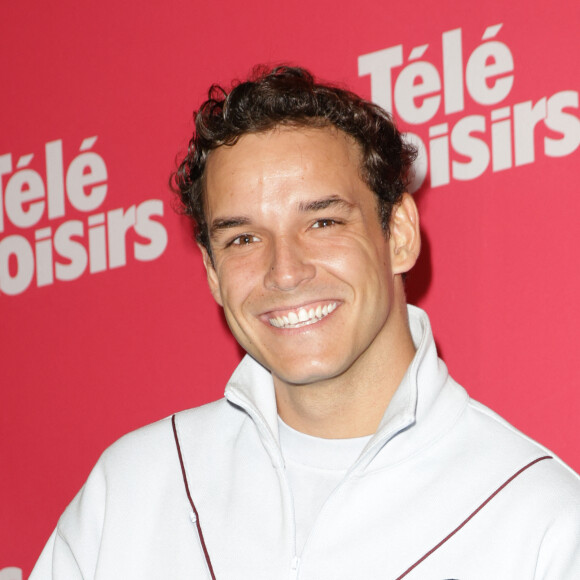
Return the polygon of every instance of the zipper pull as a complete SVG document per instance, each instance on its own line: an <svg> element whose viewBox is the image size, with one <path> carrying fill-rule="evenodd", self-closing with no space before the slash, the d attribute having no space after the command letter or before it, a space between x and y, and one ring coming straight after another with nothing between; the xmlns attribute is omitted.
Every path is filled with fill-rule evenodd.
<svg viewBox="0 0 580 580"><path fill-rule="evenodd" d="M298 577L299 566L300 562L300 558L296 556L292 559L291 566L291 570L290 579L292 580L296 580Z"/></svg>

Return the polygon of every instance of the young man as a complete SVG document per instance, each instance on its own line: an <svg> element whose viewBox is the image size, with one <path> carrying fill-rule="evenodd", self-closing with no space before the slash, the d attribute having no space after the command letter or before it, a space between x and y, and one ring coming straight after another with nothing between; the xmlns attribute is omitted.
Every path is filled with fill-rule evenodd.
<svg viewBox="0 0 580 580"><path fill-rule="evenodd" d="M124 437L104 453L82 490L65 512L30 578L139 579L153 578L284 579L561 579L580 578L580 478L559 460L470 397L450 377L437 355L426 313L406 305L403 278L416 262L420 246L417 208L404 187L414 154L384 111L346 91L318 84L302 69L282 68L260 74L226 93L214 87L196 117L196 131L174 181L187 213L193 216L212 294L222 307L233 334L248 354L230 379L223 400L179 414Z"/></svg>

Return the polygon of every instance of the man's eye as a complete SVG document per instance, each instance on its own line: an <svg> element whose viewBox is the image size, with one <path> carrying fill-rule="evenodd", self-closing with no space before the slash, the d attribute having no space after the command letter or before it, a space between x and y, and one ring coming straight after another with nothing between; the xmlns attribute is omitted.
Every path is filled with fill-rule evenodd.
<svg viewBox="0 0 580 580"><path fill-rule="evenodd" d="M243 234L239 236L238 236L231 241L230 245L239 245L242 246L251 244L259 240L255 236L248 234Z"/></svg>
<svg viewBox="0 0 580 580"><path fill-rule="evenodd" d="M326 219L321 219L316 221L313 225L312 227L315 228L325 228L330 227L336 225L336 220L324 218Z"/></svg>

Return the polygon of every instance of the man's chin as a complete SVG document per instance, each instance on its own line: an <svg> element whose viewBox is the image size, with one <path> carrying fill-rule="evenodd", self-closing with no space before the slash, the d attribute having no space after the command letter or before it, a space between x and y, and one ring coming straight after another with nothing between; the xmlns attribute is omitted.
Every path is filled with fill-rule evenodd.
<svg viewBox="0 0 580 580"><path fill-rule="evenodd" d="M297 373L295 369L290 370L282 369L271 369L275 384L283 384L289 387L297 387L295 388L321 385L325 384L329 381L341 374L341 370L333 370L326 368L316 368L314 369L304 369Z"/></svg>

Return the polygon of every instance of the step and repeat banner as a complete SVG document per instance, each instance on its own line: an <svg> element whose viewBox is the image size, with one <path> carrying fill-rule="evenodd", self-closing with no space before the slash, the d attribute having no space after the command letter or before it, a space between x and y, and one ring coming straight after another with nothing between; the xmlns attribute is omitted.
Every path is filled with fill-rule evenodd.
<svg viewBox="0 0 580 580"><path fill-rule="evenodd" d="M256 63L295 63L376 101L392 113L420 150L412 188L422 216L423 253L408 281L408 299L429 311L441 356L466 390L580 470L580 445L577 422L580 411L580 373L577 353L580 336L579 210L580 118L578 69L580 2L505 1L388 3L371 0L349 3L298 0L276 5L261 0L209 2L199 0L58 2L6 5L0 24L0 63L3 74L0 119L0 580L26 579L59 516L77 492L102 451L124 433L179 410L217 399L241 355L207 289L202 263L187 220L177 214L167 184L177 155L185 150L192 130L192 112L202 101L210 84L244 78Z"/></svg>

